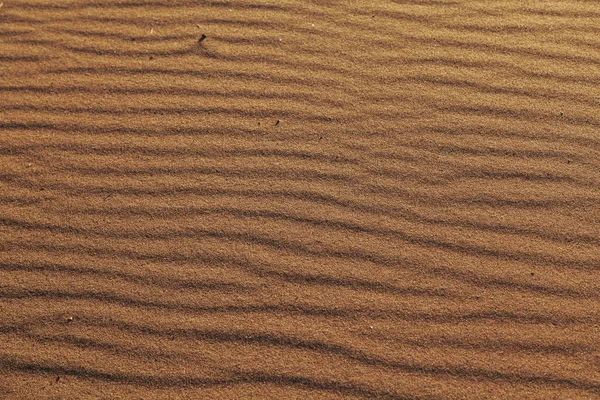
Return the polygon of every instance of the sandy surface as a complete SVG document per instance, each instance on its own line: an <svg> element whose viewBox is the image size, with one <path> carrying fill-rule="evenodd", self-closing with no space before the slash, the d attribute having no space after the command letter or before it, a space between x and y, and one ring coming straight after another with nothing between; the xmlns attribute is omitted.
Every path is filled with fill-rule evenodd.
<svg viewBox="0 0 600 400"><path fill-rule="evenodd" d="M600 399L600 5L594 1L300 1L278 0L214 1L4 1L0 14L0 399L29 399L372 398L385 399Z"/></svg>

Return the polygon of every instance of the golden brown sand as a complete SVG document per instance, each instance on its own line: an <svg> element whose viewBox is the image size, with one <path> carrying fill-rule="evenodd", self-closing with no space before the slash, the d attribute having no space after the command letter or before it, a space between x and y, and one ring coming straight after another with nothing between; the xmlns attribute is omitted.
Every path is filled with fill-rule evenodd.
<svg viewBox="0 0 600 400"><path fill-rule="evenodd" d="M332 1L251 0L239 1L130 0L8 1L0 9L0 399L31 399L372 398L385 399L600 399L600 8L592 1L458 1L430 0Z"/></svg>

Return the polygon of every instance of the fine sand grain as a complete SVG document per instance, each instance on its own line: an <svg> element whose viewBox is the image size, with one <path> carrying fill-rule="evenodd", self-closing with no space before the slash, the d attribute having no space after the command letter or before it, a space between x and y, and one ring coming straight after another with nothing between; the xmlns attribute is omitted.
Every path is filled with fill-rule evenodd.
<svg viewBox="0 0 600 400"><path fill-rule="evenodd" d="M0 399L351 399L600 399L600 3L593 1L462 1L440 0L310 1L274 0L207 1L167 0L9 0L0 9Z"/></svg>

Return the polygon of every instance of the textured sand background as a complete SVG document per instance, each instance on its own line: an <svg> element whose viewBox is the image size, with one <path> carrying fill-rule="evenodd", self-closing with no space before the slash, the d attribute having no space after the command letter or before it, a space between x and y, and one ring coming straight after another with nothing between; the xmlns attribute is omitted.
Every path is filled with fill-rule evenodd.
<svg viewBox="0 0 600 400"><path fill-rule="evenodd" d="M456 1L430 0L323 1L257 0L235 1L133 0L113 1L5 1L0 12L0 399L322 398L439 399L600 399L600 3L593 1Z"/></svg>

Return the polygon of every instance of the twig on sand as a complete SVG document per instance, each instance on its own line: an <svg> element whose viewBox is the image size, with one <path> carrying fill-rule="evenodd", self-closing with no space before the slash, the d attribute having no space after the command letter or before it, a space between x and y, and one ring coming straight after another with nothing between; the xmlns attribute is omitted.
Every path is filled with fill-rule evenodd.
<svg viewBox="0 0 600 400"><path fill-rule="evenodd" d="M207 36L204 34L202 34L198 41L198 45L199 44L206 39Z"/></svg>

